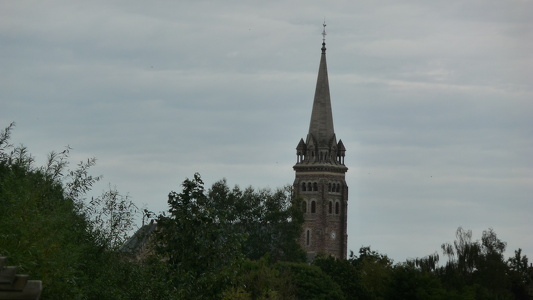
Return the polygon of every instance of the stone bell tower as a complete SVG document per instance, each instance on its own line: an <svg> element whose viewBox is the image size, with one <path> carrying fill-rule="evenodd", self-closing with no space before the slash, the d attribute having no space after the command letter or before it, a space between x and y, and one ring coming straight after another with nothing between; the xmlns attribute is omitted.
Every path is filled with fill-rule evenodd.
<svg viewBox="0 0 533 300"><path fill-rule="evenodd" d="M307 253L309 261L313 259L317 254L321 253L339 258L347 258L347 212L348 190L345 179L345 174L348 169L344 164L345 148L341 140L337 141L334 131L326 59L325 37L326 33L324 23L322 50L315 93L310 122L309 130L305 142L302 138L297 146L297 161L293 168L295 172L295 180L293 184L295 195L303 200L300 205L304 215L303 233L300 239L301 246Z"/></svg>

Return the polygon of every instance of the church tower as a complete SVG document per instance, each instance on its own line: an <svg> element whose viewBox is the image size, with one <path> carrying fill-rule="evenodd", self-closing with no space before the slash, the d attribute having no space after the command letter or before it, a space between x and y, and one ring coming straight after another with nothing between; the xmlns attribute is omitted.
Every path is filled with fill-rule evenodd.
<svg viewBox="0 0 533 300"><path fill-rule="evenodd" d="M348 190L345 179L345 174L348 169L344 164L345 148L341 140L337 141L334 130L327 69L325 39L326 34L324 25L322 49L308 135L305 141L301 139L296 147L297 161L294 166L295 174L295 180L293 186L296 197L302 197L301 207L304 214L303 232L300 238L300 244L307 253L309 260L313 259L317 254L322 253L339 258L347 258L347 212Z"/></svg>

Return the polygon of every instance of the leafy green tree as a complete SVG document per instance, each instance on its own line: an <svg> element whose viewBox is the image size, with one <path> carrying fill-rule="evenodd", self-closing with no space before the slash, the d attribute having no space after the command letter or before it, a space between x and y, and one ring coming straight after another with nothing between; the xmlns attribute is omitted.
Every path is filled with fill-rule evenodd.
<svg viewBox="0 0 533 300"><path fill-rule="evenodd" d="M276 268L276 265L271 263L269 257L266 256L258 260L246 260L240 267L234 286L224 292L224 299L296 299L296 287L290 279L288 272L283 272Z"/></svg>
<svg viewBox="0 0 533 300"><path fill-rule="evenodd" d="M98 201L87 202L86 194L100 177L91 175L89 171L96 161L91 159L79 163L75 170L68 170L68 158L70 147L60 152L51 152L45 165L41 167L35 166L34 159L23 146L14 147L9 141L13 123L0 134L0 255L8 256L10 263L20 267L22 271L43 282L42 299L172 299L175 294L173 290L168 288L167 279L161 276L167 268L165 264L155 261L143 266L131 263L123 259L121 253L116 252L115 247L131 228L134 211L130 201L114 190L101 196Z"/></svg>
<svg viewBox="0 0 533 300"><path fill-rule="evenodd" d="M373 250L369 247L361 247L359 251L359 255L354 255L352 252L348 260L337 259L330 257L318 257L312 264L320 267L323 272L330 276L333 280L339 284L346 299L387 299L389 290L393 277L393 261L385 255Z"/></svg>
<svg viewBox="0 0 533 300"><path fill-rule="evenodd" d="M273 261L282 260L303 260L304 254L295 240L299 235L303 217L299 211L292 206L290 190L286 188L272 192L268 190L256 190L249 188L242 190L238 187L229 188L225 180L217 181L207 192L199 174L195 174L192 179L186 179L182 184L182 193L170 192L168 201L169 207L168 213L160 215L157 220L158 228L156 232L156 247L158 255L167 260L172 269L175 286L186 296L199 298L218 297L234 283L235 278L234 274L246 257L250 259L258 259L266 255Z"/></svg>
<svg viewBox="0 0 533 300"><path fill-rule="evenodd" d="M361 247L359 251L359 256L354 256L351 258L354 265L364 274L361 278L361 284L367 295L361 299L384 299L387 294L387 289L391 281L393 262L393 260L386 255L373 250L369 247Z"/></svg>
<svg viewBox="0 0 533 300"><path fill-rule="evenodd" d="M1 138L4 142L2 147L3 151L0 157L0 223L0 254L9 256L11 262L19 266L26 272L43 281L43 300L47 297L61 299L87 293L84 268L85 258L100 251L87 228L88 224L83 215L79 213L76 203L67 197L60 179L63 167L61 160L63 156L58 159L52 154L47 166L43 168L34 167L34 161L23 146L13 147L6 145L8 139Z"/></svg>
<svg viewBox="0 0 533 300"><path fill-rule="evenodd" d="M518 248L520 249L516 250L514 256L509 258L507 262L509 269L509 273L511 284L511 289L516 299L529 299L533 298L533 295L528 295L528 286L532 285L533 279L533 268L528 265L528 259L526 255L522 255L522 249Z"/></svg>
<svg viewBox="0 0 533 300"><path fill-rule="evenodd" d="M439 257L438 253L434 252L436 253L420 258L412 259L408 259L405 264L412 267L417 269L425 273L435 272L437 270L440 257Z"/></svg>
<svg viewBox="0 0 533 300"><path fill-rule="evenodd" d="M140 213L135 204L131 201L127 195L122 195L117 189L110 186L108 190L104 191L100 196L91 198L87 205L83 207L83 212L87 217L91 228L95 236L100 243L113 250L118 250L129 237L131 229L135 227L135 217Z"/></svg>
<svg viewBox="0 0 533 300"><path fill-rule="evenodd" d="M476 262L480 253L480 247L479 243L472 241L472 231L470 230L466 231L459 227L456 232L456 239L453 244L445 243L441 245L444 255L448 257L448 261L446 267L450 273L454 273L454 277L462 281L467 277L470 279L470 275L474 272ZM456 276L462 276L461 280Z"/></svg>
<svg viewBox="0 0 533 300"><path fill-rule="evenodd" d="M512 300L512 297L509 291L510 283L508 275L508 267L504 255L507 244L499 239L493 229L489 228L488 230L483 231L480 246L480 254L476 263L475 282L487 288L490 294L501 299L507 298Z"/></svg>
<svg viewBox="0 0 533 300"><path fill-rule="evenodd" d="M233 268L243 260L239 246L244 237L229 230L231 222L228 218L229 213L224 209L213 207L216 203L206 195L203 182L199 174L195 174L193 179L186 179L182 184L183 189L182 193L170 192L168 200L169 208L168 215L164 214L160 215L157 220L158 228L156 232L156 250L168 263L172 271L169 275L173 277L174 285L184 297L193 298L215 298L220 296L232 279L231 273Z"/></svg>
<svg viewBox="0 0 533 300"><path fill-rule="evenodd" d="M303 214L293 203L292 195L290 186L272 191L268 189L255 190L251 187L242 190L236 185L231 191L224 179L215 183L208 192L208 196L212 201L213 208L224 214L224 218L232 225L227 229L245 237L242 246L242 252L249 259L259 259L267 254L272 261L282 260L289 261L304 261L305 254L298 244L297 239L301 232L301 227L303 223Z"/></svg>
<svg viewBox="0 0 533 300"><path fill-rule="evenodd" d="M324 257L323 255L315 259L312 264L318 267L334 281L339 285L344 295L345 299L365 299L368 293L362 284L362 279L363 275L360 269L354 265L354 257L348 260L335 258L331 256Z"/></svg>
<svg viewBox="0 0 533 300"><path fill-rule="evenodd" d="M296 299L322 299L326 300L339 299L345 299L344 295L338 283L325 273L318 267L304 263L284 262L277 262L275 266L282 274L286 274L286 280L295 287L295 293Z"/></svg>
<svg viewBox="0 0 533 300"><path fill-rule="evenodd" d="M388 289L388 294L387 299L417 299L424 300L439 299L446 300L456 298L456 295L447 291L442 285L439 279L434 272L420 268L409 262L394 265L392 273L390 285Z"/></svg>
<svg viewBox="0 0 533 300"><path fill-rule="evenodd" d="M443 252L448 258L447 264L439 272L442 281L450 288L460 291L469 291L475 295L478 299L512 299L513 297L510 291L510 279L508 275L508 268L503 255L506 247L506 243L499 240L495 232L491 229L483 231L481 241L472 241L472 233L470 230L466 231L459 227L456 233L456 241L452 244L447 242L441 246Z"/></svg>

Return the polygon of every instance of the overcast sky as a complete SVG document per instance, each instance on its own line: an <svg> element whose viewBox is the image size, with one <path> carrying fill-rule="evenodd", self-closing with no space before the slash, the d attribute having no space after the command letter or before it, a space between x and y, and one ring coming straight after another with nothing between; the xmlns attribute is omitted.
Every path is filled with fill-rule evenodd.
<svg viewBox="0 0 533 300"><path fill-rule="evenodd" d="M25 144L41 164L50 151L72 146L72 163L91 157L98 158L93 174L105 176L94 192L99 195L110 183L138 204L157 212L167 209L167 194L198 171L208 186L225 177L230 185L276 188L293 183L297 142L307 134L320 56L322 22L327 22L327 58L335 131L346 147L347 182L349 187L348 248L355 251L367 245L399 261L440 251L441 243L454 241L456 228L472 229L476 240L490 226L508 246L507 257L520 247L533 261L533 2L529 0L429 1L140 1L47 1L4 0L0 2L0 128L16 121L12 142Z"/></svg>

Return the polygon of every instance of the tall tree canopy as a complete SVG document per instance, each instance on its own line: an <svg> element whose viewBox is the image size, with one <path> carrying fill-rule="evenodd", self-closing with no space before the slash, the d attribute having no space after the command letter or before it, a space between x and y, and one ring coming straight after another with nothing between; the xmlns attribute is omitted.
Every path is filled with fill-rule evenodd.
<svg viewBox="0 0 533 300"><path fill-rule="evenodd" d="M172 276L177 287L188 296L195 295L199 298L220 296L225 287L232 284L230 273L246 259L257 259L267 254L273 261L280 260L303 261L305 255L297 243L303 218L302 214L291 202L290 188L280 189L273 192L269 190L255 190L251 187L241 191L240 187L229 188L225 180L217 182L207 191L199 174L195 174L192 179L186 179L182 184L182 193L170 192L168 199L169 208L168 213L161 214L157 220L158 227L155 246L158 254L169 263L173 271Z"/></svg>

